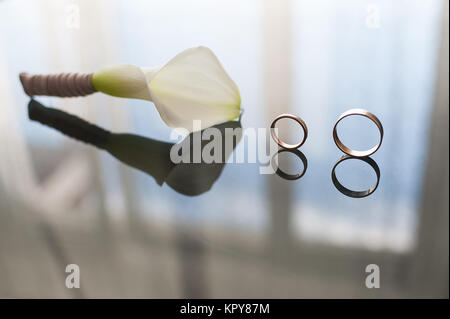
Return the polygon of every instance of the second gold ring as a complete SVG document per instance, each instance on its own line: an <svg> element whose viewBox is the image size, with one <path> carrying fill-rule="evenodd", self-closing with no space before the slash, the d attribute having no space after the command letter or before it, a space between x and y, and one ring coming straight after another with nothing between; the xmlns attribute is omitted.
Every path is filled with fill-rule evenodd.
<svg viewBox="0 0 450 319"><path fill-rule="evenodd" d="M369 156L377 151L381 145L383 138L384 133L382 124L378 118L373 114L366 110L362 109L351 109L341 114L341 115L336 122L333 129L333 138L338 148L342 151L348 155L355 157L364 157ZM378 143L373 147L369 150L363 151L354 150L344 145L341 141L338 136L337 130L337 126L341 120L345 118L353 115L362 116L366 117L375 123L378 129L380 134L380 138Z"/></svg>

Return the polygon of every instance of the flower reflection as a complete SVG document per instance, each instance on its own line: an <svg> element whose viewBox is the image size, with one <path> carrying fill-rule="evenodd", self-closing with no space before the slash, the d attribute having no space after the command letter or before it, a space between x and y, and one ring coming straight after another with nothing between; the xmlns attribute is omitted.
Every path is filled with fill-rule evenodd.
<svg viewBox="0 0 450 319"><path fill-rule="evenodd" d="M368 157L355 157L348 155L344 155L334 164L331 175L332 177L332 181L335 187L342 193L347 196L355 198L361 198L366 197L372 194L377 188L379 184L380 178L380 170L377 164L372 158ZM335 170L338 165L344 161L350 159L354 159L366 162L372 167L376 174L377 179L375 185L366 190L360 191L352 190L347 188L341 184L335 174Z"/></svg>
<svg viewBox="0 0 450 319"><path fill-rule="evenodd" d="M227 139L227 134L233 134L234 128L241 128L241 120L227 122L213 126L221 132L222 144L222 161L218 163L184 163L174 164L170 159L170 151L174 143L160 141L138 135L113 133L70 114L57 109L49 108L32 99L28 105L28 114L30 119L51 127L66 135L105 150L122 162L152 176L160 186L165 183L179 193L190 196L200 195L210 190L215 181L219 178L227 160L239 142L242 136L238 134L233 140L233 149L227 149L223 140ZM193 132L180 143L189 143L188 148L192 155L192 134L201 134L201 132ZM201 149L210 141L202 140ZM224 130L229 127L233 130Z"/></svg>

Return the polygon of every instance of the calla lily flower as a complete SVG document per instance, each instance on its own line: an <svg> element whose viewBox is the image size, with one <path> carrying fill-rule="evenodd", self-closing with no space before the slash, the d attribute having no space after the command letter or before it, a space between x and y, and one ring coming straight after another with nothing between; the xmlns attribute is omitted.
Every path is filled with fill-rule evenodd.
<svg viewBox="0 0 450 319"><path fill-rule="evenodd" d="M239 117L241 100L238 87L225 71L218 59L210 49L201 46L196 48L187 49L176 56L165 65L161 67L151 68L143 68L133 65L119 65L104 67L92 75L92 85L95 90L118 97L142 99L152 101L155 105L163 121L172 128L185 128L191 131L203 129ZM193 123L196 119L202 121L198 127L194 127Z"/></svg>

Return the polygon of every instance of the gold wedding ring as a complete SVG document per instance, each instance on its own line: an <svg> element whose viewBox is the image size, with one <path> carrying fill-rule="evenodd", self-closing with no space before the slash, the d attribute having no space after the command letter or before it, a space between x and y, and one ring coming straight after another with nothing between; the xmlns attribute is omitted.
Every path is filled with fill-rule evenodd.
<svg viewBox="0 0 450 319"><path fill-rule="evenodd" d="M333 138L338 148L345 153L351 156L356 157L364 157L369 156L377 151L381 145L384 133L383 131L383 127L381 123L377 117L373 114L363 109L350 109L342 114L338 119L334 126L333 131ZM340 121L344 118L353 115L363 116L368 118L374 122L378 128L380 133L380 138L379 143L370 149L365 151L361 151L353 150L344 145L340 140L337 133L337 126Z"/></svg>
<svg viewBox="0 0 450 319"><path fill-rule="evenodd" d="M278 145L285 149L292 150L296 149L303 145L307 138L308 132L307 127L305 123L300 117L290 114L281 114L273 121L270 128L271 130L271 134L272 138L276 141ZM294 120L299 123L303 130L303 138L301 142L297 144L289 144L284 142L280 140L275 131L275 126L277 121L284 118L288 118Z"/></svg>

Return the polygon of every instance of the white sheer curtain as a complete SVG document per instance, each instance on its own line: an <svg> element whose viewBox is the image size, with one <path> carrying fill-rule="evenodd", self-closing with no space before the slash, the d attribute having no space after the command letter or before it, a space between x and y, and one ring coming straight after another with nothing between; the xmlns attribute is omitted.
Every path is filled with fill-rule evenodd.
<svg viewBox="0 0 450 319"><path fill-rule="evenodd" d="M354 245L376 250L385 249L401 252L409 251L414 247L416 223L419 210L426 157L430 114L432 110L440 34L442 1L360 1L356 0L334 1L323 0L319 1L293 1L293 102L295 111L307 118L313 130L308 142L315 144L308 153L311 162L333 164L340 156L330 136L334 122L341 113L350 108L358 107L368 109L382 119L385 130L385 137L381 148L373 157L379 164L381 171L381 184L376 193L362 201L345 198L333 204L333 210L329 209L330 201L326 200L335 190L323 188L323 182L312 183L303 188L299 182L298 189L301 195L294 214L299 235L306 239L320 240L341 245ZM378 131L344 135L345 139L364 150L368 147L367 140L376 141ZM319 182L329 179L329 171L314 170L321 165L311 165L310 172ZM353 184L359 180L374 180L370 172L356 171L345 174L358 176Z"/></svg>
<svg viewBox="0 0 450 319"><path fill-rule="evenodd" d="M22 91L18 79L18 74L22 71L41 73L72 72L90 72L105 64L117 62L117 47L113 39L116 33L114 24L111 20L111 7L108 1L18 1L0 2L0 23L2 31L0 35L0 66L3 70L0 74L2 105L0 109L2 143L7 150L0 160L1 176L11 196L16 196L36 207L41 207L42 211L66 211L72 200L80 196L92 183L93 169L89 162L99 160L93 152L80 154L59 163L41 184L37 179L29 147L67 147L66 141L63 137L46 130L42 130L28 122L26 112L28 99ZM64 99L40 98L45 104L67 110L88 120L106 125L113 130L125 130L128 126L128 115L120 100L105 100L100 96L94 96L83 99ZM123 207L123 200L121 191L107 192L106 201L109 207ZM107 176L114 175L114 168Z"/></svg>
<svg viewBox="0 0 450 319"><path fill-rule="evenodd" d="M415 244L421 186L426 149L418 146L425 143L432 104L439 37L441 1L332 1L227 0L215 2L204 0L136 1L102 0L0 0L0 212L7 222L0 222L0 261L0 281L11 283L0 287L0 296L72 296L61 284L59 272L66 259L80 261L87 270L82 292L89 297L186 297L192 287L202 297L416 297L419 290L409 290L409 275L398 276L414 258L423 283L427 281L430 271L425 259L411 255ZM27 119L27 100L19 82L18 73L91 72L106 64L131 63L143 66L161 65L181 50L201 44L212 47L240 88L245 112L242 123L246 127L267 127L275 115L284 112L293 112L308 120L311 131L306 145L302 148L310 163L306 177L295 184L287 184L276 176L269 182L258 174L258 167L246 165L227 166L214 190L202 197L187 197L157 185L151 177L123 165L106 153L74 141ZM336 192L331 183L329 170L340 155L331 138L331 129L337 116L350 107L364 107L379 115L386 126L386 135L382 147L374 157L382 171L382 185L366 202L343 197L335 204ZM167 141L170 131L149 102L135 100L122 100L99 94L79 99L36 98L44 104L63 109L115 132L129 132ZM360 275L370 258L383 263L386 288L377 292L365 290ZM133 217L140 213L152 228L142 238L136 239L134 230L123 235L124 222L111 225L112 217ZM429 295L445 295L445 285L435 276ZM25 203L28 210L16 224L7 219L21 210L11 202ZM179 224L192 225L192 234L185 235ZM434 247L422 240L424 254ZM52 279L52 286L40 278ZM19 284L10 280L23 277ZM266 245L265 238L276 246Z"/></svg>

